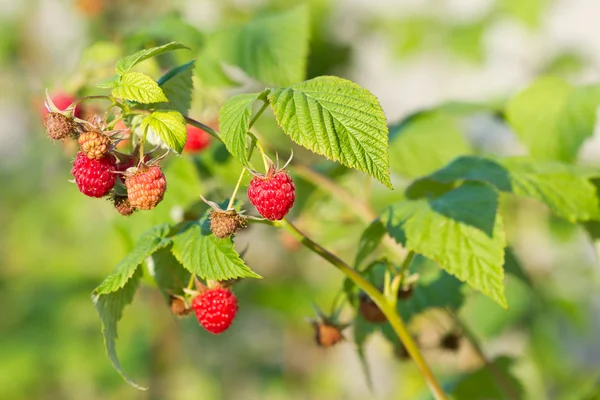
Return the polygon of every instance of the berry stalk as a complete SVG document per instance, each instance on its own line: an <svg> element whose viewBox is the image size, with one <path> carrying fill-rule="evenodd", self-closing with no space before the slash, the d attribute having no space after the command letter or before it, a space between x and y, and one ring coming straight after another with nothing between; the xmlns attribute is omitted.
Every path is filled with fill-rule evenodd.
<svg viewBox="0 0 600 400"><path fill-rule="evenodd" d="M416 343L410 334L406 326L394 308L380 291L376 288L342 260L317 243L312 240L286 219L274 225L284 228L305 246L329 262L336 267L350 279L373 300L385 315L404 346L411 357L420 369L436 399L437 400L447 400L448 398L422 355Z"/></svg>

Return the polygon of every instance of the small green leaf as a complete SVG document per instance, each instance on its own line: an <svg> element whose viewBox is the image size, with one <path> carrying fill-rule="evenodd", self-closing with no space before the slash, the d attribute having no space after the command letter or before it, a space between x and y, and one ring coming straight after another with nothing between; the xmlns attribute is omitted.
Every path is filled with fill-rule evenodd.
<svg viewBox="0 0 600 400"><path fill-rule="evenodd" d="M137 268L146 258L159 249L164 247L170 244L170 240L166 238L170 228L168 224L164 224L154 227L145 232L140 238L136 245L116 266L113 273L106 278L94 291L94 295L98 295L111 293L120 290L134 274Z"/></svg>
<svg viewBox="0 0 600 400"><path fill-rule="evenodd" d="M162 89L173 109L185 115L187 115L192 103L193 83L193 79L192 79L195 61L190 61L190 62L174 68L169 71L158 80L158 84Z"/></svg>
<svg viewBox="0 0 600 400"><path fill-rule="evenodd" d="M179 49L190 49L184 45L180 43L175 42L171 42L162 46L156 47L149 49L142 50L132 55L126 57L118 61L116 67L116 71L119 75L123 75L127 74L132 67L141 62L149 58L171 51Z"/></svg>
<svg viewBox="0 0 600 400"><path fill-rule="evenodd" d="M97 84L97 87L103 89L111 89L116 87L119 83L120 79L120 75L114 75L114 76L104 81Z"/></svg>
<svg viewBox="0 0 600 400"><path fill-rule="evenodd" d="M391 189L391 184L389 172L388 145L388 132L385 115L376 97L367 90L350 81L332 76L323 76L285 88L273 90L269 95L269 100L279 125L293 141L319 154L323 155L348 167L357 169L374 177Z"/></svg>
<svg viewBox="0 0 600 400"><path fill-rule="evenodd" d="M361 236L359 243L354 265L356 268L360 266L365 259L377 249L387 230L380 220L375 220L367 227Z"/></svg>
<svg viewBox="0 0 600 400"><path fill-rule="evenodd" d="M428 176L414 182L406 190L407 196L411 198L417 198L425 196L437 195L451 189L455 182L464 180L486 182L494 186L499 190L521 196L534 198L544 203L557 215L573 222L600 218L600 211L596 189L594 185L589 179L593 174L585 169L555 162L544 162L518 157L493 160L485 157L460 157L441 169Z"/></svg>
<svg viewBox="0 0 600 400"><path fill-rule="evenodd" d="M389 233L399 242L404 244L406 248L435 261L448 272L487 295L503 307L507 307L503 286L504 273L503 269L506 240L501 220L497 214L498 196L494 189L484 183L468 182L456 189L431 200L422 199L404 201L389 208L381 217Z"/></svg>
<svg viewBox="0 0 600 400"><path fill-rule="evenodd" d="M140 128L143 132L148 128L154 132L168 147L179 153L183 150L187 137L187 133L185 124L185 120L179 111L164 111L156 111L147 117L143 119Z"/></svg>
<svg viewBox="0 0 600 400"><path fill-rule="evenodd" d="M142 73L135 72L131 72L122 76L113 88L111 93L114 97L146 104L162 102L167 102L168 100L163 91L155 81L150 77Z"/></svg>
<svg viewBox="0 0 600 400"><path fill-rule="evenodd" d="M241 277L262 278L247 267L236 251L232 239L218 239L212 234L208 225L208 216L204 217L198 221L191 223L180 232L172 237L173 244L172 249L173 254L186 269L202 278L221 281Z"/></svg>
<svg viewBox="0 0 600 400"><path fill-rule="evenodd" d="M148 389L138 385L130 378L125 373L118 359L116 351L116 339L118 338L117 325L122 316L123 310L126 306L132 302L142 274L142 269L135 269L133 274L119 290L111 292L107 294L99 294L96 290L92 295L92 300L102 322L102 330L107 354L113 366L130 385L138 389L143 390Z"/></svg>
<svg viewBox="0 0 600 400"><path fill-rule="evenodd" d="M509 102L506 112L508 121L528 149L533 157L544 160L573 161L576 157L581 146L585 140L593 135L597 109L600 104L600 85L574 87L559 78L551 77L545 77L539 79L526 89L517 95Z"/></svg>
<svg viewBox="0 0 600 400"><path fill-rule="evenodd" d="M221 137L228 151L244 166L249 167L249 161L247 155L247 133L249 129L250 119L254 102L264 93L254 93L237 95L229 99L221 108L219 114L219 124Z"/></svg>
<svg viewBox="0 0 600 400"><path fill-rule="evenodd" d="M459 127L457 119L442 112L434 112L415 117L406 123L402 123L396 126L390 127L390 166L393 171L411 178L422 176L442 167L458 156L473 153L471 149Z"/></svg>

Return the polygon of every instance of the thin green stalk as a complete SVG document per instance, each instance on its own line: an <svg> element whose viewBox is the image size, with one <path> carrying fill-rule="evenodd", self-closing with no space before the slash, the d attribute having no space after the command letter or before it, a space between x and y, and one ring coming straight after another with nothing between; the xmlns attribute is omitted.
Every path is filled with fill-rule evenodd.
<svg viewBox="0 0 600 400"><path fill-rule="evenodd" d="M183 116L187 124L194 126L203 130L212 136L217 140L222 142L222 140L218 132L212 128L198 121L187 116Z"/></svg>
<svg viewBox="0 0 600 400"><path fill-rule="evenodd" d="M285 219L276 224L284 228L305 246L329 262L336 267L350 279L373 300L385 315L409 354L416 364L425 378L432 392L437 400L447 400L447 397L419 350L418 346L410 334L405 324L397 313L395 308L391 305L380 291L357 272L342 260L308 237L289 221Z"/></svg>
<svg viewBox="0 0 600 400"><path fill-rule="evenodd" d="M234 201L235 203L235 198L236 196L242 181L246 171L246 167L243 167L233 192L230 198L227 208L227 210L233 209Z"/></svg>

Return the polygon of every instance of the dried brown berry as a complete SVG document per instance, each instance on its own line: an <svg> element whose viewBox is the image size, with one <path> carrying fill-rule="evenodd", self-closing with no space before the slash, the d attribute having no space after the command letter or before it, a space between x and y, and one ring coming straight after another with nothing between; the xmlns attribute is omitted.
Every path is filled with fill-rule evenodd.
<svg viewBox="0 0 600 400"><path fill-rule="evenodd" d="M92 130L81 133L78 139L78 142L81 148L81 151L87 155L91 159L100 159L110 151L111 145L111 139L99 130Z"/></svg>
<svg viewBox="0 0 600 400"><path fill-rule="evenodd" d="M166 188L166 179L161 169L157 166L150 166L142 165L131 174L126 175L125 182L127 190L129 202L135 208L141 210L150 210L156 207L163 199Z"/></svg>
<svg viewBox="0 0 600 400"><path fill-rule="evenodd" d="M43 122L49 137L55 140L63 140L67 138L73 137L76 135L78 126L76 122L72 119L60 113L56 112L50 112L43 117Z"/></svg>
<svg viewBox="0 0 600 400"><path fill-rule="evenodd" d="M406 287L401 287L398 291L397 295L397 299L401 300L405 300L413 296L413 286L411 285Z"/></svg>
<svg viewBox="0 0 600 400"><path fill-rule="evenodd" d="M187 305L185 301L181 298L180 297L171 295L169 299L171 301L170 302L169 306L172 313L178 316L185 316L189 314L192 310L192 308Z"/></svg>
<svg viewBox="0 0 600 400"><path fill-rule="evenodd" d="M127 196L115 196L113 199L114 206L115 208L121 215L128 216L134 213L135 212L135 208L131 205Z"/></svg>
<svg viewBox="0 0 600 400"><path fill-rule="evenodd" d="M364 319L369 322L376 323L382 323L387 321L387 318L381 310L365 293L361 292L359 296L359 312Z"/></svg>
<svg viewBox="0 0 600 400"><path fill-rule="evenodd" d="M209 218L210 220L210 229L216 237L223 239L231 236L236 233L237 230L246 226L246 219L234 210L221 211L216 209L211 211Z"/></svg>
<svg viewBox="0 0 600 400"><path fill-rule="evenodd" d="M456 332L447 332L440 340L439 346L445 349L454 352L458 351L460 347L460 343L461 335Z"/></svg>
<svg viewBox="0 0 600 400"><path fill-rule="evenodd" d="M321 322L313 322L313 327L315 331L315 340L317 344L322 347L328 348L338 343L344 339L341 328L333 324L332 324L325 321Z"/></svg>

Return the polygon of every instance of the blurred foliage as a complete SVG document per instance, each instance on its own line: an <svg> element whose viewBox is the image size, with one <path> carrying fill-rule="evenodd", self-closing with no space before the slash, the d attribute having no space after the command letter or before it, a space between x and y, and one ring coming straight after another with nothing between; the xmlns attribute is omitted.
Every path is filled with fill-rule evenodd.
<svg viewBox="0 0 600 400"><path fill-rule="evenodd" d="M262 15L290 10L290 1L179 1L67 0L21 2L11 1L0 18L0 82L5 89L0 96L0 109L6 128L0 130L0 175L0 256L0 302L5 308L0 324L0 399L361 399L372 398L399 399L428 398L426 385L410 362L396 359L402 350L390 339L389 326L355 325L353 340L364 346L364 361L372 373L373 393L369 389L348 329L348 343L326 350L315 347L307 317L315 317L311 304L330 305L342 285L341 275L282 234L261 226L239 236L238 251L247 250L245 259L265 280L242 282L235 290L242 305L237 321L227 333L216 338L199 329L195 320L174 320L145 268L142 289L120 324L118 350L123 363L138 381L150 384L149 392L139 392L124 383L105 357L99 322L89 295L149 227L160 223L177 221L186 206L199 213L205 210L197 195L203 193L225 198L237 179L239 165L216 142L202 155L176 157L165 169L170 185L164 202L155 211L121 219L107 201L85 199L68 180L74 149L61 144L49 145L38 122L43 88L59 88L83 95L114 74L113 63L122 56L145 47L178 40L193 48L191 52L176 52L142 64L139 70L156 76L203 53L222 28L247 24ZM455 325L442 319L448 305L455 309L465 325L493 357L494 366L527 399L554 398L580 400L597 398L600 388L598 293L600 282L596 252L597 226L588 223L589 233L563 220L552 219L537 203L500 199L512 251L506 257L508 311L464 286L423 258L414 259L410 269L424 277L412 298L398 306L405 317L428 308L426 315L411 322L411 328L422 333L420 340L429 360L442 375L445 386L456 390L456 398L484 398L492 377L468 342L455 353L440 350L435 338ZM401 64L418 55L451 55L452 62L482 65L489 59L486 36L496 25L509 20L534 33L544 22L552 0L495 0L484 11L467 18L431 11L448 2L432 0L409 12L378 9L346 11L340 1L308 1L311 41L306 69L308 78L326 74L353 75L361 38L382 35ZM479 151L465 131L466 121L474 115L499 116L496 107L453 106L416 114L391 127L391 161L395 192L298 150L295 157L335 180L359 200L371 199L375 211L401 199L408 180L429 174L460 155L477 155ZM299 226L347 261L356 256L356 244L367 225L323 190L297 176L299 199L293 212ZM208 56L198 58L191 115L210 123L216 118L215 110L232 93L232 87L245 78ZM570 78L589 67L593 55L567 47L537 63L537 71ZM256 129L281 154L292 147L269 116ZM245 63L225 55L224 59L239 67ZM354 308L347 306L341 316L350 319ZM343 24L352 24L354 32L344 34ZM406 152L407 143L420 149L418 153ZM425 343L430 335L436 346ZM19 111L5 105L14 102Z"/></svg>

